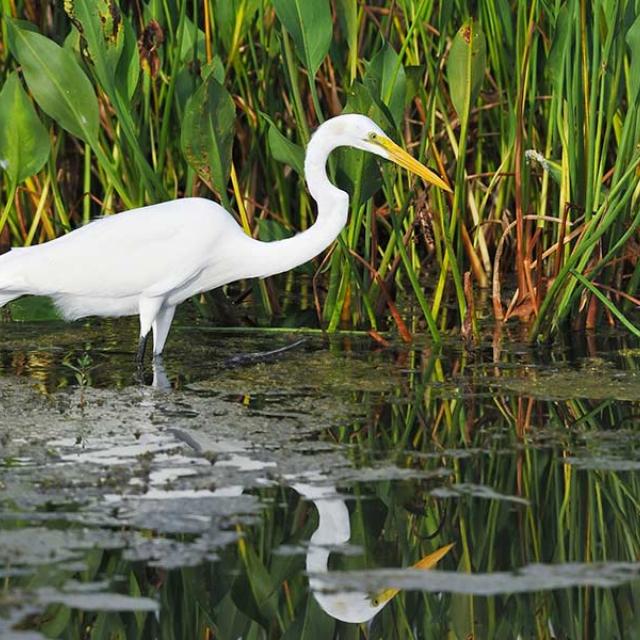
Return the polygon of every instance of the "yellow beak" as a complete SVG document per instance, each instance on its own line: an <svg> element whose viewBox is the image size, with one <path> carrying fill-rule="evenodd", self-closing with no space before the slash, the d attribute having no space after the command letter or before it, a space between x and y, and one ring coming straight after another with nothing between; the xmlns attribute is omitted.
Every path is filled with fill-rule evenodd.
<svg viewBox="0 0 640 640"><path fill-rule="evenodd" d="M452 192L452 190L446 182L435 173L422 164L410 155L403 149L387 137L378 136L374 141L381 145L389 154L390 160L423 178L427 182L434 185L447 192Z"/></svg>
<svg viewBox="0 0 640 640"><path fill-rule="evenodd" d="M444 546L432 553L426 556L411 567L413 568L427 570L433 568L450 550L454 545L453 543ZM400 590L396 588L391 588L383 591L378 594L373 596L372 601L372 605L375 607L388 603L394 596L398 594Z"/></svg>

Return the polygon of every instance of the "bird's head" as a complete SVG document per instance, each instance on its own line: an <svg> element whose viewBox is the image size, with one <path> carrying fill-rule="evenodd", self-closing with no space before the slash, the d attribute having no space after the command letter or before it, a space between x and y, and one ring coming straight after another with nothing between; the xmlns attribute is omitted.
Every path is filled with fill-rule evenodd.
<svg viewBox="0 0 640 640"><path fill-rule="evenodd" d="M349 146L375 154L393 162L422 177L425 181L446 191L451 191L449 185L435 173L418 161L398 145L392 141L378 125L367 116L359 114L345 114L327 121L323 126L331 127L335 136L340 138L340 145Z"/></svg>

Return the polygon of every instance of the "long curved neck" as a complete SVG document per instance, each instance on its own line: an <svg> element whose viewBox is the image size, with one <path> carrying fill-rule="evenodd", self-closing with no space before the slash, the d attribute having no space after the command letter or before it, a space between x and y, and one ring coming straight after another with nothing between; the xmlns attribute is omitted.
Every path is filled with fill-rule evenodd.
<svg viewBox="0 0 640 640"><path fill-rule="evenodd" d="M309 191L317 205L317 220L310 228L287 239L269 242L255 242L252 247L254 261L260 272L252 274L263 277L287 271L306 262L316 256L336 238L347 222L349 200L348 194L334 186L329 180L326 170L326 165L329 154L338 146L333 136L324 136L320 132L330 120L317 130L308 145L305 160L305 175Z"/></svg>

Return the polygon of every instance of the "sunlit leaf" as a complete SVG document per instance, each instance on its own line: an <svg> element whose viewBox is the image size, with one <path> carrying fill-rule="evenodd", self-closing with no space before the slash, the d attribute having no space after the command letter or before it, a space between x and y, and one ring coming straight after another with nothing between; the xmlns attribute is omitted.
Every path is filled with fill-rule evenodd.
<svg viewBox="0 0 640 640"><path fill-rule="evenodd" d="M6 172L12 184L17 184L39 171L46 162L50 149L50 143L47 130L41 122L18 77L17 73L13 72L8 77L0 92L0 168Z"/></svg>
<svg viewBox="0 0 640 640"><path fill-rule="evenodd" d="M90 81L80 67L73 54L40 34L22 29L14 21L6 19L10 50L20 64L29 89L41 108L65 129L74 135L88 142L97 144L99 117L97 99Z"/></svg>
<svg viewBox="0 0 640 640"><path fill-rule="evenodd" d="M333 28L329 0L273 0L274 8L279 19L294 41L297 54L311 75L315 75L317 71L328 52L331 43Z"/></svg>

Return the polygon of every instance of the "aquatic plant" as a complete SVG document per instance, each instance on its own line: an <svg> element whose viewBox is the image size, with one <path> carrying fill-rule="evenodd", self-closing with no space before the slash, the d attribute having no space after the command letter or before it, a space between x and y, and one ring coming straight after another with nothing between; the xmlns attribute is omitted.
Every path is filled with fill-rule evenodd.
<svg viewBox="0 0 640 640"><path fill-rule="evenodd" d="M269 281L228 286L226 293L254 323L361 327L375 333L392 325L405 339L427 327L437 342L440 331L455 328L472 337L476 320L474 298L490 285L495 319L519 318L528 324L531 339L544 341L563 327L593 328L604 322L634 328L628 316L638 303L635 293L639 280L637 197L640 13L634 1L535 0L531 3L405 0L388 3L347 0L227 0L68 3L7 1L2 4L0 63L0 121L12 124L0 128L3 206L0 215L0 244L20 246L50 239L93 217L171 197L199 194L216 198L235 211L246 231L265 240L282 238L311 224L314 213L302 186L302 152L314 126L345 110L367 113L419 157L452 178L455 196L424 192L417 182L348 150L330 166L336 181L353 195L349 224L332 250L314 262ZM219 317L211 296L194 301L208 317Z"/></svg>

